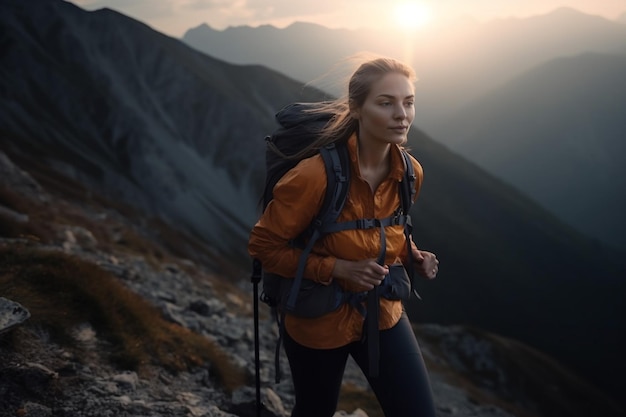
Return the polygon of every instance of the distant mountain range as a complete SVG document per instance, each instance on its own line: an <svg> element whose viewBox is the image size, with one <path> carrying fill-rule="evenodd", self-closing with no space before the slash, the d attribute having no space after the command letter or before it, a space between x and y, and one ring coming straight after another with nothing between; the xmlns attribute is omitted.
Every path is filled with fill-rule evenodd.
<svg viewBox="0 0 626 417"><path fill-rule="evenodd" d="M326 95L270 69L256 65L233 65L214 59L121 14L106 9L89 13L62 0L4 0L0 5L0 146L5 153L46 187L68 187L53 174L62 174L84 183L92 193L114 197L159 216L210 244L217 261L215 273L232 275L232 280L248 279L232 271L247 270L246 242L249 230L256 219L263 178L264 135L275 127L273 113L288 102L318 100ZM410 138L412 151L425 167L425 186L413 213L416 239L421 247L435 251L443 263L438 280L418 283L424 301L407 306L415 321L463 324L479 327L518 339L552 355L604 389L617 393L626 370L622 355L626 347L623 296L626 290L626 263L620 254L577 233L512 187L415 129Z"/></svg>
<svg viewBox="0 0 626 417"><path fill-rule="evenodd" d="M303 81L311 81L328 71L341 59L362 49L407 59L407 49L420 77L418 84L416 124L437 140L518 188L564 221L591 237L626 252L626 232L624 180L625 153L621 144L626 136L626 90L624 62L626 55L626 25L566 8L545 15L522 19L500 19L482 24L472 21L459 21L428 32L420 32L411 39L396 32L391 43L387 34L369 30L349 30L328 29L317 25L297 23L283 29L266 26L257 28L239 27L218 31L204 25L188 30L183 39L186 43L210 55L230 62L263 64Z"/></svg>
<svg viewBox="0 0 626 417"><path fill-rule="evenodd" d="M348 56L363 51L386 55L406 60L413 64L420 79L416 101L419 112L418 123L428 131L433 123L447 116L459 107L538 65L555 58L576 55L586 52L613 53L626 53L626 25L596 16L587 15L570 8L560 8L548 14L523 19L513 18L495 20L483 23L467 19L450 21L412 35L399 31L330 29L316 24L297 22L283 29L265 25L254 28L246 26L230 27L224 30L215 30L205 24L189 29L182 38L184 42L214 57L236 64L260 64L274 69L303 82L311 82L333 70L337 63Z"/></svg>
<svg viewBox="0 0 626 417"><path fill-rule="evenodd" d="M626 76L626 54L618 55L587 53L581 55L553 60L532 70L462 109L436 129L449 146L525 192L569 224L588 235L626 250Z"/></svg>

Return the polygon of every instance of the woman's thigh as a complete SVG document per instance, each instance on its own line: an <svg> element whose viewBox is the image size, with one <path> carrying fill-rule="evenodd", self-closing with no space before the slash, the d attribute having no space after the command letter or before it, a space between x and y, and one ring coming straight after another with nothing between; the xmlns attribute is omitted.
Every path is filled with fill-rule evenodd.
<svg viewBox="0 0 626 417"><path fill-rule="evenodd" d="M296 403L292 412L292 417L332 417L336 410L342 380L349 351L348 347L333 349L311 349L296 343L285 331L284 340L284 347L289 363L296 396Z"/></svg>
<svg viewBox="0 0 626 417"><path fill-rule="evenodd" d="M380 347L379 376L375 378L367 378L386 416L391 417L435 417L435 411L430 382L420 349L407 316L403 315L398 324L392 328L380 332ZM365 374L368 375L368 360L367 343L352 345L353 349L351 353Z"/></svg>

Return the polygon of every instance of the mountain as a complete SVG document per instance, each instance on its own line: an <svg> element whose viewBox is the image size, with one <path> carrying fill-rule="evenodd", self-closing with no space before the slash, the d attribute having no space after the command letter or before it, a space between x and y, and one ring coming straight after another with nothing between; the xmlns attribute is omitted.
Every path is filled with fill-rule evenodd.
<svg viewBox="0 0 626 417"><path fill-rule="evenodd" d="M184 34L183 41L193 47L209 55L228 62L239 64L260 64L281 72L293 78L306 82L318 77L328 70L335 62L363 48L362 37L369 34L369 30L330 29L313 23L297 22L282 30L267 24L254 28L246 26L231 27L221 31L213 29L205 24L189 30Z"/></svg>
<svg viewBox="0 0 626 417"><path fill-rule="evenodd" d="M297 79L311 81L328 71L342 58L362 50L369 50L405 59L407 47L419 76L416 101L418 125L432 137L509 182L579 231L617 248L626 249L623 216L623 172L619 149L619 138L623 133L623 79L618 55L626 55L626 25L596 16L587 15L569 8L561 8L547 14L521 19L499 19L484 23L468 20L450 22L407 38L406 34L394 33L394 43L387 40L388 34L369 30L347 31L300 23L281 29L266 26L257 28L239 27L216 31L204 25L188 30L182 39L188 44L215 57L236 63L259 63L283 72ZM570 143L570 150L556 150L556 137L577 137L581 144ZM490 150L501 156L488 162L477 155ZM544 169L527 172L526 166L536 164L537 154ZM558 164L559 172L546 172L551 164ZM290 59L305 50L303 59ZM575 169L585 166L584 176ZM550 91L550 97L544 98L544 91ZM581 197L583 189L589 198Z"/></svg>
<svg viewBox="0 0 626 417"><path fill-rule="evenodd" d="M447 91L442 84L436 88L442 93L449 92L454 95L447 105L448 110L452 110L466 103L465 99L475 98L511 79L547 61L561 57L575 56L585 52L614 53L623 51L626 28L614 22L598 16L587 15L570 8L559 8L550 13L527 18L510 18L493 20L483 24L477 24L459 32L450 45L438 49L433 70L437 72L437 82L445 82L448 86Z"/></svg>
<svg viewBox="0 0 626 417"><path fill-rule="evenodd" d="M275 109L298 98L302 89L301 85L260 67L230 65L203 55L181 45L179 41L154 32L148 27L111 10L86 13L77 7L48 1L35 1L30 5L4 1L2 51L1 86L3 92L1 128L6 145L39 162L54 164L59 171L68 173L106 192L113 191L121 198L163 216L200 236L219 242L221 254L245 254L240 241L247 238L250 223L257 217L255 192L260 186L262 176L257 175L263 155L247 143L255 140L263 144L263 134L272 128Z"/></svg>
<svg viewBox="0 0 626 417"><path fill-rule="evenodd" d="M150 229L150 217L157 217L204 244L195 246L193 241L173 240L171 244L211 263L213 271L249 289L247 274L249 260L245 253L248 232L256 218L263 179L264 135L274 128L273 112L293 100L318 100L325 95L265 67L233 65L211 58L130 18L107 9L89 13L64 1L46 0L29 1L6 0L0 4L0 60L0 146L8 157L45 187L54 187L78 199L107 198L147 212L137 220ZM413 213L416 243L437 253L442 262L439 279L418 284L424 301L406 306L415 322L472 325L523 342L550 355L606 391L618 392L624 372L624 303L626 266L621 254L579 234L519 192L432 139L417 128L410 137L412 151L426 170L423 191ZM93 215L95 225L104 220Z"/></svg>
<svg viewBox="0 0 626 417"><path fill-rule="evenodd" d="M439 138L455 150L526 193L570 225L599 240L626 250L626 224L624 216L626 212L626 119L623 114L626 107L626 55L588 53L577 56L557 59L540 66L465 107L436 129Z"/></svg>
<svg viewBox="0 0 626 417"><path fill-rule="evenodd" d="M304 82L314 81L323 76L341 60L360 51L369 51L402 59L412 63L420 78L416 100L420 124L429 132L431 125L445 117L460 106L539 64L557 57L575 55L586 52L612 53L623 50L626 36L626 26L597 16L588 15L569 8L560 8L550 13L523 19L511 18L479 23L472 20L453 20L409 35L400 31L355 30L331 29L308 23L295 23L283 29L267 26L253 28L244 26L215 30L204 24L188 30L182 38L184 42L213 57L240 64L261 64ZM330 91L336 93L331 82Z"/></svg>

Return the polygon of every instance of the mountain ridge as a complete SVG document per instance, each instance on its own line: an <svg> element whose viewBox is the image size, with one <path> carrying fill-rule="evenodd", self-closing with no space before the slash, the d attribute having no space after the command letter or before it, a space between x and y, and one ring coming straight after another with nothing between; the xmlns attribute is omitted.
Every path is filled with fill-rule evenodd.
<svg viewBox="0 0 626 417"><path fill-rule="evenodd" d="M236 201L247 201L241 208L243 221L233 216L227 228L213 222L209 228L198 220L187 227L203 230L200 234L210 234L213 227L217 238L228 230L239 235L231 250L243 255L239 242L248 233L247 226L256 215L255 200L249 200L251 183L233 182L232 168L244 171L259 165L248 163L260 159L257 151L227 140L217 141L219 137L237 136L262 141L263 133L273 129L272 112L282 103L294 100L302 89L301 85L281 79L288 90L267 91L264 87L277 75L258 67L236 67L197 53L179 42L114 11L106 10L85 14L77 7L68 4L62 15L67 24L55 27L43 25L40 31L47 32L47 38L30 39L39 59L26 61L29 57L18 57L19 50L9 48L4 60L24 67L24 73L5 72L5 83L15 83L23 93L35 96L38 100L28 104L29 110L19 108L20 99L12 103L4 102L6 114L2 128L24 143L32 142L34 153L44 142L65 144L62 149L50 149L60 169L72 170L67 161L76 159L73 163L84 163L91 175L80 179L103 185L116 183L123 199L138 198L143 208L160 210L158 214L168 216L181 209L187 213L170 220L184 224L199 217L194 212L207 210L217 216L228 209L179 186L195 182L196 172L221 176L220 180L204 181L204 193L208 195L231 190ZM181 183L170 183L175 168L171 164L158 162L164 154L178 155ZM159 182L160 190L153 188L150 195L136 188L145 176ZM41 61L53 63L45 77L35 72L32 76L35 82L25 86L25 75L39 70ZM39 114L40 126L19 122L33 111ZM87 149L88 157L80 157L85 145L82 136L94 138L96 148ZM56 53L51 42L56 38L68 44L65 50L73 53ZM204 91L195 89L196 80L210 82L213 89ZM61 134L53 126L67 119L75 118ZM59 6L54 2L44 2L40 13L59 13L45 8ZM82 105L80 113L65 99L74 96ZM225 74L240 75L236 83L212 81L232 79ZM233 117L250 122L244 124L223 123ZM131 165L128 157L138 153L144 156ZM107 48L115 50L117 61L107 58ZM239 180L251 180L261 182L253 175L240 175ZM130 43L123 36L132 36L145 41ZM172 106L182 106L188 111L171 111ZM100 51L88 45L94 41L99 44ZM175 81L177 86L167 89L169 80ZM72 79L67 78L65 68L72 70ZM81 62L92 62L88 67L82 67ZM112 164L114 171L103 168ZM101 119L100 113L106 114L107 119ZM146 143L145 137L156 139ZM259 117L260 110L268 113ZM118 26L112 31L114 21Z"/></svg>
<svg viewBox="0 0 626 417"><path fill-rule="evenodd" d="M475 22L451 22L429 31L419 32L411 37L399 31L393 32L394 42L386 41L387 33L364 29L325 29L322 25L309 24L312 32L308 35L302 26L294 25L282 29L273 28L270 38L259 32L252 36L243 36L255 31L254 27L231 28L221 31L212 29L204 35L200 26L188 30L181 39L193 47L212 56L234 63L258 63L274 69L303 82L315 81L337 62L355 53L365 50L406 60L414 66L420 79L416 101L426 131L435 120L490 89L549 59L559 56L574 55L584 51L612 52L617 49L623 50L623 40L626 35L626 27L614 21L566 8L560 8L548 13L527 18L491 20L483 24ZM306 60L284 60L278 52L291 57L306 49L308 56ZM406 56L407 48L411 49L411 56Z"/></svg>
<svg viewBox="0 0 626 417"><path fill-rule="evenodd" d="M436 130L451 148L474 161L499 177L523 190L536 201L574 227L593 237L622 250L626 249L626 226L622 221L626 206L626 199L621 191L626 187L623 156L626 152L622 139L626 133L626 126L621 109L626 108L626 87L622 75L626 69L626 55L615 54L611 55L588 52L577 56L560 58L538 67L515 79L508 84L463 108L452 118L454 122L441 125Z"/></svg>

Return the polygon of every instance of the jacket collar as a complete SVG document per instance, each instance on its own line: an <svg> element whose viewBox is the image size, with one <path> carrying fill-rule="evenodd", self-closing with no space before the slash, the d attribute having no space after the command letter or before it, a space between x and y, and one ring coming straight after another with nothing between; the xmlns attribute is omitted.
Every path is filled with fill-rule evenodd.
<svg viewBox="0 0 626 417"><path fill-rule="evenodd" d="M391 161L391 168L388 177L398 181L402 181L406 169L404 159L401 154L401 150L400 146L393 144L390 149ZM353 170L356 174L360 176L360 171L358 163L358 142L356 132L348 139L347 146L352 164Z"/></svg>

